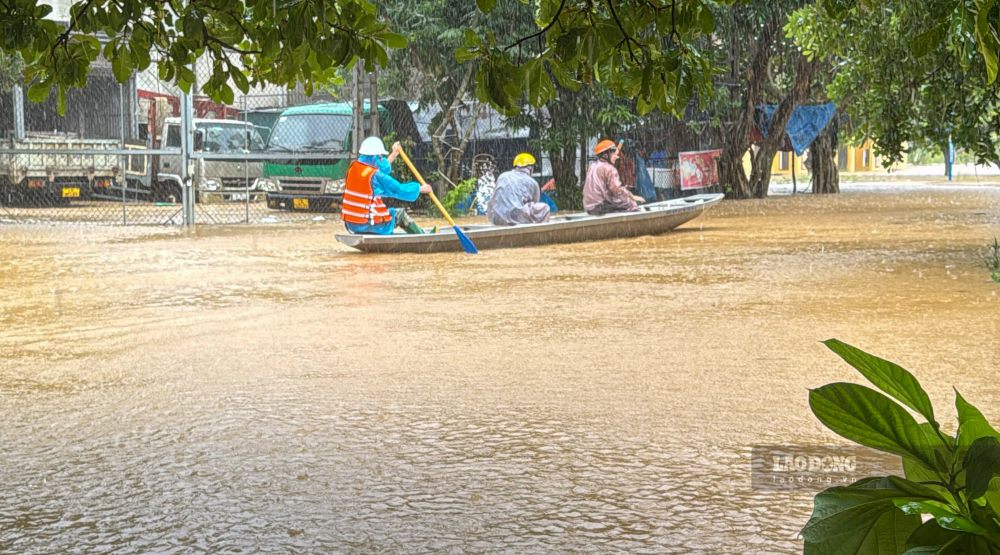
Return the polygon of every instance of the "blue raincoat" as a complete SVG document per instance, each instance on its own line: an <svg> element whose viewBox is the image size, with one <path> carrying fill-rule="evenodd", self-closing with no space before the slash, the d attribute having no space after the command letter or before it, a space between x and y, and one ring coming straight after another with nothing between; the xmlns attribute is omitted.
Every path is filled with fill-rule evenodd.
<svg viewBox="0 0 1000 555"><path fill-rule="evenodd" d="M416 201L420 194L420 183L414 182L401 183L391 176L391 165L385 156L362 155L358 157L359 162L375 168L377 170L373 176L371 183L374 195L389 198L394 198L409 202ZM361 224L345 223L347 230L352 233L365 234L380 234L387 235L393 233L397 224L397 208L389 208L392 217L391 221L373 225L369 224Z"/></svg>

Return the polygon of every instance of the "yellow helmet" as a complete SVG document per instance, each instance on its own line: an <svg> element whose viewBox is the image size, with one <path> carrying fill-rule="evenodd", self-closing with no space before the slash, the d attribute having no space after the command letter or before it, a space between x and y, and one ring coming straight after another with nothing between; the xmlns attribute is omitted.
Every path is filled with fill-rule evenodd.
<svg viewBox="0 0 1000 555"><path fill-rule="evenodd" d="M528 153L520 153L514 158L513 163L513 167L521 167L532 166L536 164L536 160L532 154Z"/></svg>

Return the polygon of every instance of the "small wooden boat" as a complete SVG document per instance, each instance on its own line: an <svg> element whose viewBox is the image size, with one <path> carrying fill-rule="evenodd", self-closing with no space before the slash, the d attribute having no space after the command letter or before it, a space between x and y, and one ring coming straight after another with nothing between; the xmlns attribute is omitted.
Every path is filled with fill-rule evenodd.
<svg viewBox="0 0 1000 555"><path fill-rule="evenodd" d="M697 217L709 207L721 201L724 194L702 194L644 205L640 205L640 211L607 214L599 216L577 213L553 217L546 223L509 226L477 225L459 226L480 250L535 246L559 243L572 243L661 234L673 229ZM398 233L390 235L339 234L335 237L341 243L364 252L379 253L425 253L463 250L454 231L450 226L432 234L415 235Z"/></svg>

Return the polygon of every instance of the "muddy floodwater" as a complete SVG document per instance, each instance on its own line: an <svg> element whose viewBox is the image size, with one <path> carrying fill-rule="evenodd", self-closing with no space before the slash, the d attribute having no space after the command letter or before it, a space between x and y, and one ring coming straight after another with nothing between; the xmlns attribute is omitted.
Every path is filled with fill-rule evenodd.
<svg viewBox="0 0 1000 555"><path fill-rule="evenodd" d="M807 408L807 388L862 379L819 342L835 336L914 370L952 431L953 387L1000 423L1000 285L991 282L981 259L1000 226L1000 189L933 187L852 187L837 197L800 196L725 203L671 234L618 241L465 254L370 256L354 254L333 241L336 222L248 227L148 228L0 225L0 553L220 553L490 553L494 552L789 553L802 550L798 532L808 518L815 488L776 492L751 485L750 453L758 445L837 446L845 443L819 425Z"/></svg>

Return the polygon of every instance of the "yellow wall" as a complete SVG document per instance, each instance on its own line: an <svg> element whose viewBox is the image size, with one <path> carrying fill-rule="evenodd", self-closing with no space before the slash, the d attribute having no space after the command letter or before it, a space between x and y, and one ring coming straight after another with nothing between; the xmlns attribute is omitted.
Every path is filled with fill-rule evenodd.
<svg viewBox="0 0 1000 555"><path fill-rule="evenodd" d="M841 163L841 171L846 173L863 172L869 172L874 171L880 167L873 151L873 144L871 140L867 140L860 146L846 146L846 156L840 156L837 161Z"/></svg>
<svg viewBox="0 0 1000 555"><path fill-rule="evenodd" d="M841 173L849 173L872 172L882 170L881 161L874 153L872 140L867 140L860 146L854 145L842 146L838 155L838 163ZM791 176L791 163L793 152L784 153L778 152L772 164L772 175ZM807 175L808 171L803 165L803 157L794 156L796 175ZM748 174L750 170L750 158L749 154L744 157L744 166ZM904 166L905 162L895 167L898 168Z"/></svg>
<svg viewBox="0 0 1000 555"><path fill-rule="evenodd" d="M794 156L792 152L785 153L779 152L776 155L772 163L772 175L791 175L791 168L792 158L794 158L796 176L808 174L803 165L803 158L798 156ZM751 155L749 150L743 157L743 166L746 174L749 175L752 168Z"/></svg>
<svg viewBox="0 0 1000 555"><path fill-rule="evenodd" d="M794 154L794 152L778 152L772 162L772 175L791 175L792 171L792 165L794 164L795 175L806 175L807 171L803 164L803 158Z"/></svg>

